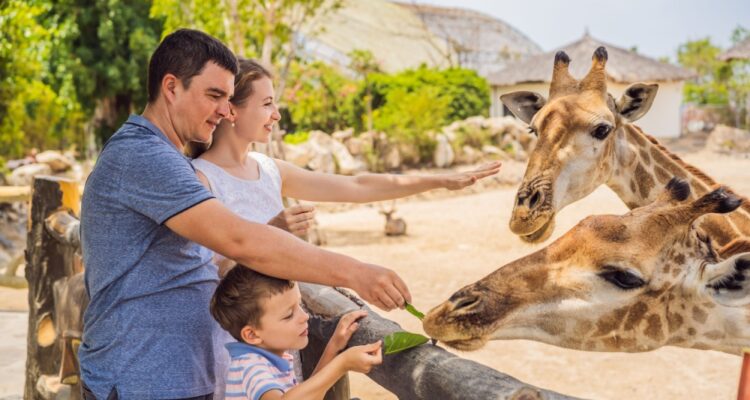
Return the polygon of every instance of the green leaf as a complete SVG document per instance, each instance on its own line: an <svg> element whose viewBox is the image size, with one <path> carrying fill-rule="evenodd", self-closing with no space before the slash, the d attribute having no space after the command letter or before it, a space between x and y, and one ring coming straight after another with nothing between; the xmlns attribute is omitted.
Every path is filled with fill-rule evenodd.
<svg viewBox="0 0 750 400"><path fill-rule="evenodd" d="M426 343L430 339L420 334L408 332L395 332L383 338L385 347L384 354L387 355L397 353Z"/></svg>
<svg viewBox="0 0 750 400"><path fill-rule="evenodd" d="M416 317L421 320L423 319L425 315L421 312L417 310L414 306L408 303L406 303L405 308L408 312Z"/></svg>

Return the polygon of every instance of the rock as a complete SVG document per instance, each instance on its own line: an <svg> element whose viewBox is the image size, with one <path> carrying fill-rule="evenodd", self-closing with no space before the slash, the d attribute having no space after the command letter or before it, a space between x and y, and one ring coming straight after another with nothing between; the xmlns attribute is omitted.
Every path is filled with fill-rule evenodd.
<svg viewBox="0 0 750 400"><path fill-rule="evenodd" d="M76 163L73 159L56 151L43 151L35 156L37 163L47 164L53 172L62 172L66 171L72 167Z"/></svg>
<svg viewBox="0 0 750 400"><path fill-rule="evenodd" d="M748 154L750 151L750 132L724 125L717 125L710 133L706 142L706 148L712 151L726 153Z"/></svg>
<svg viewBox="0 0 750 400"><path fill-rule="evenodd" d="M30 164L19 167L12 171L8 180L11 186L30 186L33 180L33 177L39 175L52 175L52 168L47 164L36 163L38 164Z"/></svg>
<svg viewBox="0 0 750 400"><path fill-rule="evenodd" d="M437 145L433 157L433 161L436 167L440 168L444 168L448 167L453 164L455 157L454 152L450 144L447 136L443 134L438 134L436 137Z"/></svg>
<svg viewBox="0 0 750 400"><path fill-rule="evenodd" d="M400 169L402 163L402 159L401 154L397 146L390 146L387 151L383 159L384 168L387 170L393 170Z"/></svg>
<svg viewBox="0 0 750 400"><path fill-rule="evenodd" d="M462 163L471 164L475 163L482 158L482 153L478 150L468 145L464 145L461 150L462 150L460 158L459 158Z"/></svg>
<svg viewBox="0 0 750 400"><path fill-rule="evenodd" d="M342 131L339 131L335 132L330 136L334 139L342 143L346 143L346 141L352 138L354 132L353 128L350 128Z"/></svg>

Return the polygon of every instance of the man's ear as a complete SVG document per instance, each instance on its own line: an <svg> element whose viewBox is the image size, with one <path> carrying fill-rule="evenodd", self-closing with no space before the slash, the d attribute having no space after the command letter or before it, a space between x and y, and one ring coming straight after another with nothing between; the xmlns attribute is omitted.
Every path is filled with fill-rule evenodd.
<svg viewBox="0 0 750 400"><path fill-rule="evenodd" d="M255 345L260 345L263 341L257 334L256 329L248 325L246 325L241 329L240 335L244 342L248 344Z"/></svg>
<svg viewBox="0 0 750 400"><path fill-rule="evenodd" d="M518 118L528 124L530 123L534 116L546 103L546 99L541 95L537 93L528 91L520 91L501 95L500 99L507 108Z"/></svg>
<svg viewBox="0 0 750 400"><path fill-rule="evenodd" d="M637 83L628 87L620 98L616 101L616 108L619 115L630 122L636 121L646 114L652 105L658 89L658 84L649 84Z"/></svg>
<svg viewBox="0 0 750 400"><path fill-rule="evenodd" d="M167 73L162 80L161 91L169 103L174 102L176 95L176 91L179 80L175 75Z"/></svg>
<svg viewBox="0 0 750 400"><path fill-rule="evenodd" d="M717 303L731 307L743 307L750 304L750 253L741 253L717 263L706 265L700 284L705 288L707 294L713 298Z"/></svg>

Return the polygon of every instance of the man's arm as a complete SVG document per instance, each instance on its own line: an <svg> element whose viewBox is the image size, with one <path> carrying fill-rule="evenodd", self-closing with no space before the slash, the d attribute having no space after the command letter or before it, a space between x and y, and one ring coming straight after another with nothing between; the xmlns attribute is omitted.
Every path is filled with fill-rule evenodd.
<svg viewBox="0 0 750 400"><path fill-rule="evenodd" d="M371 264L361 262L351 257L324 250L309 244L277 228L248 221L234 214L215 199L210 199L183 211L167 220L164 224L175 233L267 275L288 279L334 286L348 287L354 290L365 300L385 310L403 306L405 301L412 301L408 289L399 276L391 270Z"/></svg>

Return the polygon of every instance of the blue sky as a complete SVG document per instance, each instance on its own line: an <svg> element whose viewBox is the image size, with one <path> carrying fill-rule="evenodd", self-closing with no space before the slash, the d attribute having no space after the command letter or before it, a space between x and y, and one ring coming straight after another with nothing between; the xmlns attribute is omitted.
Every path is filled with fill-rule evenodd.
<svg viewBox="0 0 750 400"><path fill-rule="evenodd" d="M731 45L731 32L739 25L750 30L750 0L621 0L617 1L575 0L527 0L523 1L493 0L418 0L417 3L466 8L480 11L503 20L521 31L547 51L579 39L587 27L592 36L603 41L625 48L636 46L639 52L654 57L668 56L674 62L679 45L689 40L710 37L713 43L725 48Z"/></svg>

